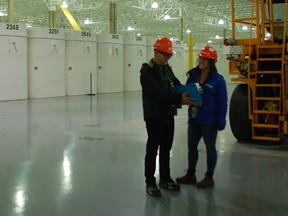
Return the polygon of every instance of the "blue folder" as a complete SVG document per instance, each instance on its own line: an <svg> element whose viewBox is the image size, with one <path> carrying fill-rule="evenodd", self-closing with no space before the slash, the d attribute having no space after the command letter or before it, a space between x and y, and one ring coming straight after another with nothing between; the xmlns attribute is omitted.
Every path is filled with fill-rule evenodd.
<svg viewBox="0 0 288 216"><path fill-rule="evenodd" d="M202 103L202 98L197 87L194 83L190 83L188 84L175 86L173 90L175 91L173 92L177 94L181 94L187 92L188 92L188 94L189 98L194 99L196 103Z"/></svg>

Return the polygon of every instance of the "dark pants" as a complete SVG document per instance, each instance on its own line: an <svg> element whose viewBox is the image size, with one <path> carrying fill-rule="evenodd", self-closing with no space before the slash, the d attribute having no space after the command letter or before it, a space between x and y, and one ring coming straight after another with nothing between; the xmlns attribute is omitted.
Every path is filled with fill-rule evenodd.
<svg viewBox="0 0 288 216"><path fill-rule="evenodd" d="M213 174L215 169L217 160L216 143L217 134L218 132L216 127L206 125L190 124L188 126L188 159L189 165L188 169L191 170L196 170L196 167L198 159L198 145L201 138L202 136L206 147L207 156L206 157L207 166L207 170L206 173L211 174Z"/></svg>
<svg viewBox="0 0 288 216"><path fill-rule="evenodd" d="M146 184L154 184L156 179L154 175L156 167L156 160L158 149L159 147L159 164L160 180L164 181L170 179L170 151L172 147L173 140L174 134L174 117L172 117L168 120L146 120L146 127L148 135L148 138L146 146L145 165L145 172Z"/></svg>

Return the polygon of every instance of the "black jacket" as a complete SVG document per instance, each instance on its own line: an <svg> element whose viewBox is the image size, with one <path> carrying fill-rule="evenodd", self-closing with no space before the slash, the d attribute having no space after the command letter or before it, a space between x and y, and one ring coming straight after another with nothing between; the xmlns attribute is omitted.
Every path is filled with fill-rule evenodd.
<svg viewBox="0 0 288 216"><path fill-rule="evenodd" d="M172 116L177 115L177 108L181 107L182 99L182 95L178 94L173 94L173 86L179 85L180 81L176 78L169 65L163 66L161 67L151 59L148 63L143 63L140 72L140 80L142 88L142 98L143 104L144 120L153 119L168 119Z"/></svg>

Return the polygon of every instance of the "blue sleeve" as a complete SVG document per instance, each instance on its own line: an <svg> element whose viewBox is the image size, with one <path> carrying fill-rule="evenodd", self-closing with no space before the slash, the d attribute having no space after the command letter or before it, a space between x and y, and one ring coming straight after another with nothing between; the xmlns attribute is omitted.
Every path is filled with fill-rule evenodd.
<svg viewBox="0 0 288 216"><path fill-rule="evenodd" d="M216 103L217 109L217 127L219 130L223 130L225 128L226 124L226 117L228 104L226 83L223 77L221 76L217 79L219 79L217 86L217 99Z"/></svg>

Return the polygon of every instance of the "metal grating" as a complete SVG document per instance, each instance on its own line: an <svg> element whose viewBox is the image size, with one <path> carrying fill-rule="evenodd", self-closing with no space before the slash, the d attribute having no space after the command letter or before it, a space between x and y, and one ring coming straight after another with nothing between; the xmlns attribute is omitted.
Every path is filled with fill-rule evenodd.
<svg viewBox="0 0 288 216"><path fill-rule="evenodd" d="M191 29L193 36L193 41L196 43L206 42L209 38L215 43L222 43L222 40L216 40L215 35L223 36L223 30L225 29L228 38L231 33L231 19L230 0L131 0L65 0L69 7L69 9L83 30L87 30L99 33L109 33L110 29L109 12L109 3L116 3L117 29L117 33L124 35L135 35L140 32L143 36L152 36L157 37L165 35L178 39L182 36L185 42L186 38L186 30ZM72 29L70 24L62 13L57 3L63 1L53 0L14 0L14 22L29 24L36 27L40 26L45 27L49 27L49 10L56 10L56 24L57 28ZM234 0L237 6L236 15L240 17L250 16L251 1L247 0ZM7 14L9 0L0 0L0 12ZM151 4L155 1L160 5L158 9L151 8ZM7 16L0 16L0 22L7 22ZM225 25L219 25L218 23L219 19L224 19ZM92 22L88 25L83 22L88 18ZM136 29L132 31L127 31L128 25ZM170 15L171 19L165 20L163 19L165 15ZM183 33L181 32L181 18L183 21Z"/></svg>

